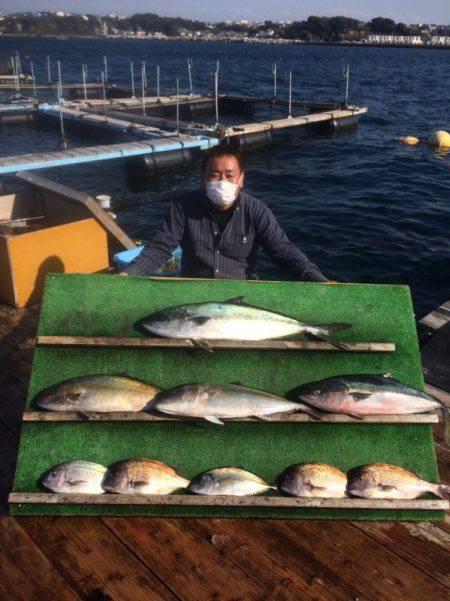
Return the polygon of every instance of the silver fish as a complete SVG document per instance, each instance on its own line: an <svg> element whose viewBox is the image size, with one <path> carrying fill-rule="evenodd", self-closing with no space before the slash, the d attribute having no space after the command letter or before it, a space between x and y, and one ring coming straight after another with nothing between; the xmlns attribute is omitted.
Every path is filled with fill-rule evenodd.
<svg viewBox="0 0 450 601"><path fill-rule="evenodd" d="M173 468L159 461L148 459L128 459L114 464L109 467L103 483L103 487L110 492L122 494L170 494L181 488L185 488L190 482L178 474Z"/></svg>
<svg viewBox="0 0 450 601"><path fill-rule="evenodd" d="M155 398L154 407L157 411L170 415L201 418L217 424L223 425L221 419L234 418L257 417L262 419L266 416L276 413L289 413L303 408L303 406L280 397L255 389L237 385L229 385L225 386L208 384L185 385L163 391Z"/></svg>
<svg viewBox="0 0 450 601"><path fill-rule="evenodd" d="M96 494L105 493L102 484L107 468L99 464L83 460L70 460L59 464L54 467L46 474L42 480L42 485L46 488L57 493L79 493Z"/></svg>
<svg viewBox="0 0 450 601"><path fill-rule="evenodd" d="M34 403L42 408L53 411L97 412L140 411L147 409L154 396L161 390L142 381L124 376L106 375L91 375L78 377L64 381L42 391L36 398Z"/></svg>
<svg viewBox="0 0 450 601"><path fill-rule="evenodd" d="M347 478L346 474L340 470L328 464L316 462L300 463L290 467L281 474L277 481L279 490L293 496L315 498L342 498L346 496Z"/></svg>
<svg viewBox="0 0 450 601"><path fill-rule="evenodd" d="M424 392L407 385L389 376L373 375L348 375L332 377L319 381L306 384L297 388L294 392L299 399L307 404L326 412L335 413L341 413L358 416L376 414L412 414L430 411L441 406L440 402Z"/></svg>
<svg viewBox="0 0 450 601"><path fill-rule="evenodd" d="M213 469L205 472L193 478L189 485L188 490L196 494L207 495L229 495L240 496L257 494L275 488L267 483L257 476L243 469L232 467L222 467Z"/></svg>
<svg viewBox="0 0 450 601"><path fill-rule="evenodd" d="M170 338L187 338L195 340L230 340L253 341L281 338L298 334L308 334L317 338L329 341L339 346L339 344L328 339L333 331L349 328L350 324L341 323L318 325L306 324L287 316L248 305L243 302L243 297L238 297L225 302L211 302L188 304L164 309L152 314L141 321L141 326L151 333Z"/></svg>
<svg viewBox="0 0 450 601"><path fill-rule="evenodd" d="M348 492L352 495L365 498L398 499L414 499L428 492L437 496L443 498L450 493L450 487L443 484L437 484L428 482L419 478L416 474L403 468L397 466L386 464L373 464L369 465L365 465L350 471L348 477Z"/></svg>

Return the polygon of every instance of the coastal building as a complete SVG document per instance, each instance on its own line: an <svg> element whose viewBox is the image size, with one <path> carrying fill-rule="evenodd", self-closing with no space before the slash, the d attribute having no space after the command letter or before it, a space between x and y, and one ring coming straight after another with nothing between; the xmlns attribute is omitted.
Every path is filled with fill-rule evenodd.
<svg viewBox="0 0 450 601"><path fill-rule="evenodd" d="M421 36L413 36L391 35L386 35L372 34L366 38L365 42L369 44L386 45L393 45L418 46L423 45L423 41Z"/></svg>

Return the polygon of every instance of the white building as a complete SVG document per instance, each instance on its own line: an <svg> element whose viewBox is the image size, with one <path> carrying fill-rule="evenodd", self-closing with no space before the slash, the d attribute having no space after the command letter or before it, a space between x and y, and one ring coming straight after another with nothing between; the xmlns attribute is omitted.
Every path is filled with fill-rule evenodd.
<svg viewBox="0 0 450 601"><path fill-rule="evenodd" d="M433 46L450 46L450 36L431 36L428 42L428 44L432 45Z"/></svg>
<svg viewBox="0 0 450 601"><path fill-rule="evenodd" d="M423 45L423 39L419 36L411 36L389 35L369 35L366 39L366 43L372 44L387 45Z"/></svg>

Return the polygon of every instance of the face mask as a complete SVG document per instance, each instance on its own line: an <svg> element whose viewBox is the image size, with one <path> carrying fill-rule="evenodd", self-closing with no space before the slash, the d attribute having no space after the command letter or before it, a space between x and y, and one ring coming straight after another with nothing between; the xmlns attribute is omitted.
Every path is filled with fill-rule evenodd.
<svg viewBox="0 0 450 601"><path fill-rule="evenodd" d="M224 207L232 203L235 199L237 195L238 185L225 181L218 181L214 182L206 182L206 192L207 196L212 203L218 206Z"/></svg>

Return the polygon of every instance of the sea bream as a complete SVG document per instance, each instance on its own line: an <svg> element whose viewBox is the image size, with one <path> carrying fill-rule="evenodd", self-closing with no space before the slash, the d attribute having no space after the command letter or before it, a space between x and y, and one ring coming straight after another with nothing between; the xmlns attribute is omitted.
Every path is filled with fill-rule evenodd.
<svg viewBox="0 0 450 601"><path fill-rule="evenodd" d="M332 332L352 327L350 324L340 323L317 325L306 324L295 319L281 314L245 304L242 297L238 297L225 302L206 302L181 305L161 310L146 317L140 323L143 328L152 333L160 336L172 338L186 338L196 340L229 340L252 341L281 338L299 334L306 334L328 341Z"/></svg>
<svg viewBox="0 0 450 601"><path fill-rule="evenodd" d="M316 462L300 463L289 467L278 477L277 481L278 489L282 492L295 496L313 498L342 498L346 496L347 480L346 474L333 466L324 463Z"/></svg>
<svg viewBox="0 0 450 601"><path fill-rule="evenodd" d="M304 408L304 406L269 393L238 385L216 385L204 383L179 386L160 393L156 396L154 403L154 409L165 414L183 417L201 418L217 424L223 425L222 419L234 419L250 417L258 417L262 419L267 416L277 413L290 413Z"/></svg>
<svg viewBox="0 0 450 601"><path fill-rule="evenodd" d="M127 459L116 463L108 467L108 470L103 483L103 487L109 492L124 494L170 494L180 489L188 487L189 481L181 476L171 467L161 462L150 459Z"/></svg>
<svg viewBox="0 0 450 601"><path fill-rule="evenodd" d="M148 383L125 376L100 374L102 375L90 375L73 378L59 383L44 390L35 398L34 403L41 408L53 411L96 412L132 412L145 410L155 396L161 390Z"/></svg>
<svg viewBox="0 0 450 601"><path fill-rule="evenodd" d="M411 414L431 411L442 406L436 399L424 392L403 383L387 375L348 375L332 377L306 384L295 389L295 397L308 405L326 412L360 416L378 414Z"/></svg>
<svg viewBox="0 0 450 601"><path fill-rule="evenodd" d="M443 484L431 483L421 479L417 475L410 471L398 466L380 463L361 466L350 471L348 475L348 485L347 489L350 494L354 496L366 498L395 499L414 499L425 493L431 493L441 498L445 498L445 495L450 494L450 487Z"/></svg>
<svg viewBox="0 0 450 601"><path fill-rule="evenodd" d="M82 460L70 460L59 464L52 468L42 479L42 485L49 490L58 493L75 493L98 494L105 492L102 486L103 481L107 468L102 465L93 462Z"/></svg>
<svg viewBox="0 0 450 601"><path fill-rule="evenodd" d="M223 467L213 469L200 474L191 480L188 489L191 492L202 495L227 495L240 496L257 494L275 488L257 476L245 470L234 467Z"/></svg>

